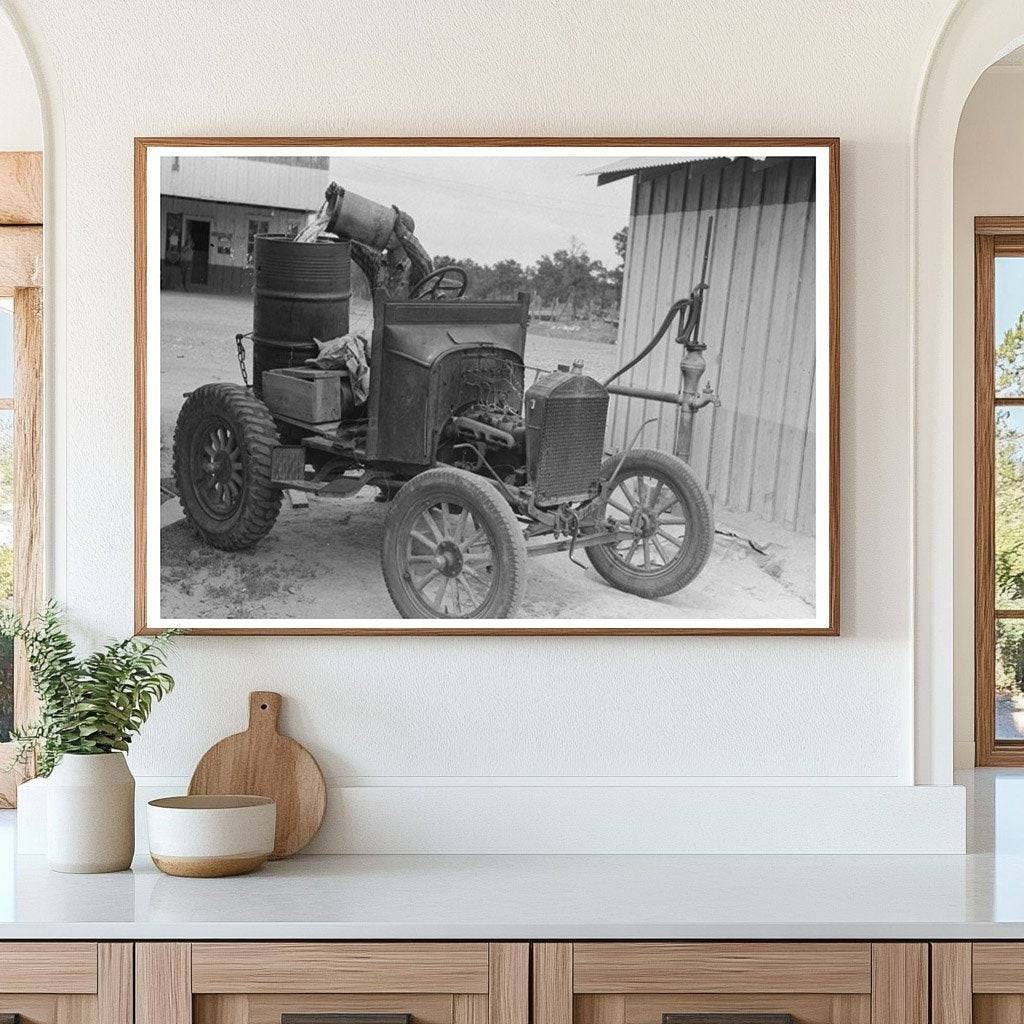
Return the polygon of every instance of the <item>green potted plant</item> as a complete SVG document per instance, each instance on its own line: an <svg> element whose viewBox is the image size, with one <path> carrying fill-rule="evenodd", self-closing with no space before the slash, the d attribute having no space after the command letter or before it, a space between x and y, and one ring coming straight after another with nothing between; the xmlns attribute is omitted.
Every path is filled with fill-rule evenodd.
<svg viewBox="0 0 1024 1024"><path fill-rule="evenodd" d="M23 642L34 688L39 700L39 720L12 733L22 763L34 756L37 774L47 778L47 858L51 870L88 874L129 868L134 852L134 781L124 757L133 736L150 716L153 705L173 688L173 678L163 670L170 632L149 638L133 637L109 644L80 658L62 622L58 607L51 602L38 616L23 622L13 612L0 613L0 633Z"/></svg>

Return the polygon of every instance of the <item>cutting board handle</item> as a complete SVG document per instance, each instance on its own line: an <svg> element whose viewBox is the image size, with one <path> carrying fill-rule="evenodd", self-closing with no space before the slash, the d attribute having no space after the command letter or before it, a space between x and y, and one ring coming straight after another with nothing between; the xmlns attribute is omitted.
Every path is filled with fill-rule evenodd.
<svg viewBox="0 0 1024 1024"><path fill-rule="evenodd" d="M281 694L270 691L252 691L249 696L249 724L248 728L250 732L277 732L282 702Z"/></svg>

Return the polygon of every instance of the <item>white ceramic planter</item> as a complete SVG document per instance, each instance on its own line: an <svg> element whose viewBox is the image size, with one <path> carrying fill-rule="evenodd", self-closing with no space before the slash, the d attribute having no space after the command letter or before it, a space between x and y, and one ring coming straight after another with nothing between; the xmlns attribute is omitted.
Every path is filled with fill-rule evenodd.
<svg viewBox="0 0 1024 1024"><path fill-rule="evenodd" d="M121 752L91 755L64 755L47 780L47 865L54 871L72 873L100 873L124 870L130 867L134 853L134 803L135 781Z"/></svg>

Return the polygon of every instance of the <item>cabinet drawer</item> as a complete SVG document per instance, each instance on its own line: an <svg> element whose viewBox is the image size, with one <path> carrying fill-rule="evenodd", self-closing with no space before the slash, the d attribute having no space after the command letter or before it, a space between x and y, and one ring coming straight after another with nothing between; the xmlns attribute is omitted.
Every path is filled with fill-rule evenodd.
<svg viewBox="0 0 1024 1024"><path fill-rule="evenodd" d="M574 993L657 993L661 992L758 993L802 992L809 993L869 993L871 989L871 948L869 943L577 943L574 947Z"/></svg>
<svg viewBox="0 0 1024 1024"><path fill-rule="evenodd" d="M990 943L974 943L972 951L972 969L973 989L975 993L1024 995L1024 943L1012 942L992 942Z"/></svg>
<svg viewBox="0 0 1024 1024"><path fill-rule="evenodd" d="M1024 1020L1024 942L980 942L976 943L932 943L932 1004L934 1024L998 1024Z"/></svg>
<svg viewBox="0 0 1024 1024"><path fill-rule="evenodd" d="M133 974L132 945L127 943L53 942L0 942L0 1018L10 1015L19 1018L23 1024L132 1024Z"/></svg>
<svg viewBox="0 0 1024 1024"><path fill-rule="evenodd" d="M192 945L192 985L194 993L323 993L487 993L488 987L489 952L487 943L426 943L197 943Z"/></svg>
<svg viewBox="0 0 1024 1024"><path fill-rule="evenodd" d="M269 994L195 995L195 1023L223 1024L226 1020L242 1019L249 1024L281 1024L285 1016L308 1015L311 1019L322 1015L378 1015L409 1014L411 1024L455 1024L454 1006L459 1000L487 999L479 996L404 994L400 995L318 994L277 993Z"/></svg>
<svg viewBox="0 0 1024 1024"><path fill-rule="evenodd" d="M888 1024L928 1024L928 949L923 943L806 942L591 942L583 943L540 943L533 945L533 992L534 1024ZM700 1019L714 1014L714 1022Z"/></svg>
<svg viewBox="0 0 1024 1024"><path fill-rule="evenodd" d="M343 1024L375 1024L366 1015L407 1015L409 1024L529 1024L529 946L525 943L439 942L204 942L200 943L141 943L136 946L137 1024L280 1024L284 1015L308 1016L310 1023L326 1015L364 1015L364 1019Z"/></svg>
<svg viewBox="0 0 1024 1024"><path fill-rule="evenodd" d="M97 944L86 942L0 942L0 993L50 993L93 994L97 992L98 967Z"/></svg>

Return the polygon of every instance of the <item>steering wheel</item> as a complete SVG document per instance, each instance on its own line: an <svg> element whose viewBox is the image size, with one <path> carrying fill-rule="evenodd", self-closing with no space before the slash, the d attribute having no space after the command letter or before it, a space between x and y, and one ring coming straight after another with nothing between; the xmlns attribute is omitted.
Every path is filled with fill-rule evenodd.
<svg viewBox="0 0 1024 1024"><path fill-rule="evenodd" d="M462 267L450 265L433 271L421 278L411 290L409 296L410 300L428 299L432 301L461 298L465 293L468 286L468 275Z"/></svg>

